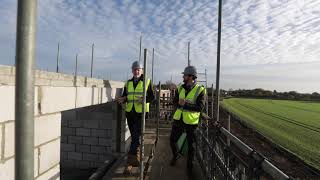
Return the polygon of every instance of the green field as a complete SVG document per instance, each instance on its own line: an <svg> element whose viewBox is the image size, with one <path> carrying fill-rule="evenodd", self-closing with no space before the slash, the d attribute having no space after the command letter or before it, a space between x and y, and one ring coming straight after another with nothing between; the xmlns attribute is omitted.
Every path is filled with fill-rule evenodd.
<svg viewBox="0 0 320 180"><path fill-rule="evenodd" d="M234 113L247 122L259 132L265 136L286 149L317 169L320 169L320 103L313 102L299 101L276 100L262 99L232 98L223 100L222 106Z"/></svg>

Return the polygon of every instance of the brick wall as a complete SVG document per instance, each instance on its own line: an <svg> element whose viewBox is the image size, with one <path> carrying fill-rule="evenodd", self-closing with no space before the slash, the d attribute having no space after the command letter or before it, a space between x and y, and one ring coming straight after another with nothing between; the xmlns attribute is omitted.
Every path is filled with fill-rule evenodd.
<svg viewBox="0 0 320 180"><path fill-rule="evenodd" d="M40 71L36 71L35 103L34 106L35 114L35 133L34 156L34 176L36 180L54 180L60 178L60 156L64 156L60 152L61 141L65 142L66 138L61 139L61 116L65 116L64 112L67 110L104 103L112 100L119 91L123 84L122 82L106 81L102 80L79 77L75 80L74 76L56 73ZM14 180L14 160L15 156L14 147L14 130L15 124L14 115L15 111L14 107L15 103L15 89L14 82L15 68L10 66L0 66L0 156L0 180ZM108 139L98 138L98 142L97 146L110 143ZM89 146L69 146L68 148L84 149ZM97 158L87 154L84 159L92 159ZM75 159L80 157L78 153L70 154ZM79 129L74 132L76 137L77 133L87 133ZM98 135L102 132L94 131L92 134ZM102 149L93 147L93 150L96 152ZM98 120L99 113L93 114ZM86 139L85 142L89 143L93 139ZM66 133L73 133L72 130ZM109 130L106 135L110 135ZM112 149L107 149L107 151L112 151ZM69 139L72 142L72 138ZM103 158L101 155L99 158ZM73 139L75 141L78 139Z"/></svg>
<svg viewBox="0 0 320 180"><path fill-rule="evenodd" d="M36 180L42 179L46 179L48 173L52 174L59 177L59 170L60 142L60 133L61 125L60 127L61 116L60 112L47 115L41 116L35 118L35 136L34 159L34 175ZM14 131L14 126L15 124L13 120L5 121L0 124L0 135L1 147L0 154L1 152L0 169L0 179L10 180L14 180L14 140L15 136Z"/></svg>
<svg viewBox="0 0 320 180"><path fill-rule="evenodd" d="M82 169L95 168L101 166L103 162L111 160L117 152L120 152L120 146L125 146L125 143L121 143L121 129L125 120L121 120L121 116L119 116L119 111L122 111L116 103L110 102L110 103L93 106L62 112L61 150L61 168L78 168ZM125 152L125 148L123 148Z"/></svg>
<svg viewBox="0 0 320 180"><path fill-rule="evenodd" d="M35 85L40 86L51 86L65 87L74 86L93 87L91 86L100 87L107 87L109 82L101 79L90 78L88 77L78 76L76 77L70 74L67 74L51 72L46 71L36 70L35 73ZM0 65L0 85L14 85L15 83L15 68L14 66L10 66Z"/></svg>

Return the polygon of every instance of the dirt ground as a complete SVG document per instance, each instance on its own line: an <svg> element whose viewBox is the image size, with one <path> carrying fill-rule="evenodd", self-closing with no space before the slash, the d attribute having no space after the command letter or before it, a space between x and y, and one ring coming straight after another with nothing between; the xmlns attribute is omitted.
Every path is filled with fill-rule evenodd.
<svg viewBox="0 0 320 180"><path fill-rule="evenodd" d="M248 145L264 156L273 164L285 173L291 177L298 179L320 179L320 175L316 171L309 167L301 160L292 155L271 142L270 141L251 129L246 127L245 125L240 123L237 119L231 119L231 132ZM225 113L221 113L221 119L223 119L224 125L226 128L226 121L227 117Z"/></svg>

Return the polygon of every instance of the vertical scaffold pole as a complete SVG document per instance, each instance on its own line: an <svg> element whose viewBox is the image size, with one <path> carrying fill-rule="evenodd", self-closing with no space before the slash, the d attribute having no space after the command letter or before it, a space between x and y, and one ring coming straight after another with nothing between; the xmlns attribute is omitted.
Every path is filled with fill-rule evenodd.
<svg viewBox="0 0 320 180"><path fill-rule="evenodd" d="M34 78L36 42L37 4L37 0L18 0L17 16L16 39L16 60L15 58L16 69L15 104L15 180L34 180Z"/></svg>
<svg viewBox="0 0 320 180"><path fill-rule="evenodd" d="M143 99L142 114L141 131L141 142L140 159L140 180L143 180L144 178L144 162L143 164L144 156L144 141L145 127L146 109L146 94L148 77L147 76L147 49L144 49L144 66L143 73L144 77L143 86Z"/></svg>

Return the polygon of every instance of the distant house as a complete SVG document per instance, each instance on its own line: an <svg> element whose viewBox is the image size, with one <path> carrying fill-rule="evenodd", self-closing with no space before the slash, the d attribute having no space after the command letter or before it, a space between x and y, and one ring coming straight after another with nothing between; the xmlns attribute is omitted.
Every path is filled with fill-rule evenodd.
<svg viewBox="0 0 320 180"><path fill-rule="evenodd" d="M172 97L171 94L172 94L171 90L161 90L161 94L160 92L161 96L162 97Z"/></svg>

